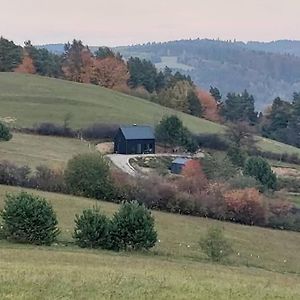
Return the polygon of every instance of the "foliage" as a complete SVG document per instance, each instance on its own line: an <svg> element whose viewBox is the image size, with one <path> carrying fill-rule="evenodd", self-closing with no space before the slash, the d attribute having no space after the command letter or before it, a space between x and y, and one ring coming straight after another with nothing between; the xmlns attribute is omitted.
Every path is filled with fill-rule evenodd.
<svg viewBox="0 0 300 300"><path fill-rule="evenodd" d="M140 250L144 249L147 250L155 246L157 239L157 234L154 227L154 219L151 215L150 211L146 209L144 205L141 205L134 201L122 204L118 212L115 213L111 221L111 226L109 234L110 236L110 248L117 251L124 250Z"/></svg>
<svg viewBox="0 0 300 300"><path fill-rule="evenodd" d="M162 143L166 146L169 145L172 147L179 146L183 146L189 151L194 152L197 147L196 142L193 137L189 130L185 126L184 128L182 121L175 115L170 116L165 116L155 128L155 132L157 140Z"/></svg>
<svg viewBox="0 0 300 300"><path fill-rule="evenodd" d="M255 112L254 101L254 97L245 90L244 92L240 94L232 93L228 93L227 97L223 103L221 109L221 113L224 118L229 121L235 122L239 121L240 122L247 122L250 124L255 124L257 120L257 112Z"/></svg>
<svg viewBox="0 0 300 300"><path fill-rule="evenodd" d="M247 159L247 160L244 167L244 174L253 177L261 183L265 188L273 190L277 188L276 187L277 179L275 174L272 170L268 162L262 158L260 157L251 157Z"/></svg>
<svg viewBox="0 0 300 300"><path fill-rule="evenodd" d="M86 154L80 154L71 159L68 163L65 172L65 179L68 189L73 193L77 195L99 199L112 199L113 195L113 186L109 170L109 166L105 160L100 154L94 153L90 153Z"/></svg>
<svg viewBox="0 0 300 300"><path fill-rule="evenodd" d="M14 70L22 61L23 55L22 47L15 45L13 41L10 41L6 39L1 36L0 39L0 72L10 72Z"/></svg>
<svg viewBox="0 0 300 300"><path fill-rule="evenodd" d="M94 207L93 209L84 209L81 215L76 214L75 219L75 227L73 236L76 244L83 248L107 248L108 246L109 223L109 219L102 213L98 207Z"/></svg>
<svg viewBox="0 0 300 300"><path fill-rule="evenodd" d="M246 153L241 148L236 146L233 146L228 149L227 154L228 157L232 163L234 165L238 167L243 167L245 163L246 157Z"/></svg>
<svg viewBox="0 0 300 300"><path fill-rule="evenodd" d="M232 190L233 189L242 189L253 188L259 190L263 189L262 188L260 182L259 182L254 178L249 176L241 175L243 174L238 174L234 177L229 179L228 182Z"/></svg>
<svg viewBox="0 0 300 300"><path fill-rule="evenodd" d="M104 59L108 57L115 57L115 54L114 53L110 48L106 47L99 47L95 53L95 57L99 59Z"/></svg>
<svg viewBox="0 0 300 300"><path fill-rule="evenodd" d="M209 228L205 236L201 238L200 242L200 246L202 250L212 261L216 262L220 262L232 253L232 248L230 244L226 238L225 237L223 231L220 227L212 227L210 228Z"/></svg>
<svg viewBox="0 0 300 300"><path fill-rule="evenodd" d="M7 239L17 242L41 245L49 245L54 242L59 232L57 225L56 215L51 205L43 198L29 194L25 192L22 192L18 194L8 194L6 197L4 208L1 214L3 221L4 232Z"/></svg>
<svg viewBox="0 0 300 300"><path fill-rule="evenodd" d="M224 151L228 150L229 146L229 144L221 135L217 134L197 134L199 135L195 135L194 138L200 148L206 148L216 150Z"/></svg>
<svg viewBox="0 0 300 300"><path fill-rule="evenodd" d="M7 126L0 122L0 142L3 141L8 141L12 138L12 134L10 132L9 128Z"/></svg>
<svg viewBox="0 0 300 300"><path fill-rule="evenodd" d="M221 157L217 155L211 154L206 154L201 160L203 168L203 170L208 179L215 180L227 180L233 177L237 174L237 169L228 158L227 156L225 157Z"/></svg>
<svg viewBox="0 0 300 300"><path fill-rule="evenodd" d="M215 100L217 102L221 101L222 97L222 96L218 88L216 87L214 87L210 86L210 90L209 91L211 95Z"/></svg>
<svg viewBox="0 0 300 300"><path fill-rule="evenodd" d="M266 219L266 211L264 207L262 198L257 190L253 188L247 188L242 190L235 190L229 191L225 193L225 200L227 207L227 218L232 221L243 224L252 225L265 225Z"/></svg>
<svg viewBox="0 0 300 300"><path fill-rule="evenodd" d="M201 104L203 117L214 122L220 122L221 118L219 112L219 105L211 94L204 90L199 88L197 88L197 95Z"/></svg>

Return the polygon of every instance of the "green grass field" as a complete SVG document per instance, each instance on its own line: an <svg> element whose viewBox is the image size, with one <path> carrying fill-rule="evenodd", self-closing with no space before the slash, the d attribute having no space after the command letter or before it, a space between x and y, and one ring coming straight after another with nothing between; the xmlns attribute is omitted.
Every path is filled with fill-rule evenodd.
<svg viewBox="0 0 300 300"><path fill-rule="evenodd" d="M97 86L77 83L38 76L9 73L0 73L0 118L9 117L16 119L15 126L31 126L36 123L48 121L58 123L62 123L65 115L68 113L72 114L71 126L75 128L84 127L96 122L101 122L121 124L143 123L152 124L158 123L164 115L178 114L186 125L194 131L215 133L222 131L222 126L205 120L174 111L151 102Z"/></svg>
<svg viewBox="0 0 300 300"><path fill-rule="evenodd" d="M61 299L300 299L300 261L299 257L300 239L299 233L244 226L201 218L154 212L160 243L149 253L117 253L105 251L83 250L71 245L67 246L60 245L48 247L37 247L0 242L0 299ZM99 204L104 211L112 215L118 206L110 203L63 195L32 191L47 198L53 205L58 216L61 233L58 240L70 243L74 224L74 216L84 208ZM234 253L229 259L229 265L218 265L208 262L198 245L198 241L208 227L216 224L224 227L226 236L233 243ZM3 205L4 195L8 192L18 192L20 188L0 186L0 209Z"/></svg>
<svg viewBox="0 0 300 300"><path fill-rule="evenodd" d="M77 154L94 150L94 145L89 148L88 143L75 139L43 136L14 133L11 141L0 143L0 160L7 160L15 163L19 165L27 165L33 167L43 164L49 165L51 167L55 168L64 166L68 160Z"/></svg>

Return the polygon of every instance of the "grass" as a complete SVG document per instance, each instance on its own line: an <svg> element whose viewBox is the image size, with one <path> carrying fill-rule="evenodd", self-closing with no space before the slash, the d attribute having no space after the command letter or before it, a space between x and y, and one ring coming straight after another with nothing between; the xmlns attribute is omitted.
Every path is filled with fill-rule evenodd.
<svg viewBox="0 0 300 300"><path fill-rule="evenodd" d="M82 153L90 151L88 144L79 140L75 139L43 136L14 133L12 139L8 142L2 142L0 145L0 160L7 160L15 163L19 165L28 165L32 167L35 167L41 164L45 164L55 168L64 166L66 162L76 154Z"/></svg>
<svg viewBox="0 0 300 300"><path fill-rule="evenodd" d="M219 222L207 219L154 212L160 241L151 253L119 253L81 249L71 245L67 246L37 247L0 242L0 299L174 299L300 299L300 264L299 255L300 237L299 233L266 229ZM99 204L104 211L111 214L117 209L117 205L105 202L99 202L83 198L33 191L29 191L45 197L52 203L57 214L62 232L58 240L66 242L70 241L74 224L74 215L84 208ZM232 242L235 253L229 258L233 265L217 265L208 262L198 246L198 241L207 228L214 224L218 224L225 228L226 237ZM20 188L0 186L0 209L3 205L3 200L6 193L20 191Z"/></svg>
<svg viewBox="0 0 300 300"><path fill-rule="evenodd" d="M178 57L176 56L162 56L161 58L161 62L155 64L156 68L163 71L166 66L173 69L177 69L185 71L191 71L195 68L194 67L184 64L178 62Z"/></svg>
<svg viewBox="0 0 300 300"><path fill-rule="evenodd" d="M48 121L58 123L62 123L66 114L70 113L72 117L70 125L75 128L85 127L95 122L126 124L138 123L157 124L161 119L165 115L177 114L190 129L196 132L205 132L216 133L222 131L224 127L209 121L201 119L166 108L146 100L130 96L94 85L82 84L61 80L38 76L12 73L0 73L0 103L1 109L0 114L0 118L10 117L16 119L15 126L32 126L33 124Z"/></svg>

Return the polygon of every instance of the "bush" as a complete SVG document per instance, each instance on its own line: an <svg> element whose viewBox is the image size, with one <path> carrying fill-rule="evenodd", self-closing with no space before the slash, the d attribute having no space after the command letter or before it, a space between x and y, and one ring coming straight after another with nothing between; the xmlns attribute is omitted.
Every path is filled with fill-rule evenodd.
<svg viewBox="0 0 300 300"><path fill-rule="evenodd" d="M29 185L31 169L27 166L18 166L13 163L7 161L3 161L1 162L0 163L0 184L10 185L15 186L19 186L28 187Z"/></svg>
<svg viewBox="0 0 300 300"><path fill-rule="evenodd" d="M235 190L225 193L225 200L227 207L227 219L228 219L234 222L250 225L265 225L266 219L266 210L263 204L262 198L258 191L252 188L248 189L250 188L242 190Z"/></svg>
<svg viewBox="0 0 300 300"><path fill-rule="evenodd" d="M134 201L135 202L131 202L123 203L118 212L114 214L111 222L110 235L110 249L118 251L123 250L139 250L143 249L147 250L155 246L157 239L157 234L154 228L154 219L151 215L150 211L146 209L144 205L141 205Z"/></svg>
<svg viewBox="0 0 300 300"><path fill-rule="evenodd" d="M273 172L268 162L262 158L260 157L250 157L246 162L244 168L244 174L253 177L261 183L265 188L274 190L276 187L277 180L276 176Z"/></svg>
<svg viewBox="0 0 300 300"><path fill-rule="evenodd" d="M92 209L85 209L81 215L76 215L75 220L75 227L73 236L77 245L83 248L108 248L109 219L105 215L101 213L100 209L96 207Z"/></svg>
<svg viewBox="0 0 300 300"><path fill-rule="evenodd" d="M198 134L200 135L195 135L194 138L200 148L206 148L215 150L224 151L228 150L229 146L228 142L226 142L223 138L216 134Z"/></svg>
<svg viewBox="0 0 300 300"><path fill-rule="evenodd" d="M9 128L7 126L0 122L0 142L3 141L8 141L12 138L12 134L10 132Z"/></svg>
<svg viewBox="0 0 300 300"><path fill-rule="evenodd" d="M224 236L224 234L221 228L217 227L212 227L210 228L209 228L206 234L200 241L200 246L202 250L211 260L215 262L219 262L228 256L232 253L232 248L230 244Z"/></svg>
<svg viewBox="0 0 300 300"><path fill-rule="evenodd" d="M246 176L239 174L234 177L228 180L228 184L229 184L231 189L243 189L252 188L256 189L261 190L261 185L255 178L248 176Z"/></svg>
<svg viewBox="0 0 300 300"><path fill-rule="evenodd" d="M56 215L52 208L52 206L43 198L29 194L25 192L14 195L7 195L6 198L3 211L1 213L3 220L3 231L7 239L17 242L34 244L39 245L49 245L54 242L59 232Z"/></svg>
<svg viewBox="0 0 300 300"><path fill-rule="evenodd" d="M100 154L94 153L87 154L82 154L78 155L73 158L68 162L67 167L65 171L65 179L68 189L74 194L92 198L108 200L112 200L114 195L114 190L108 164Z"/></svg>
<svg viewBox="0 0 300 300"><path fill-rule="evenodd" d="M57 136L68 137L72 137L76 136L76 132L67 126L56 124L49 122L42 122L44 123L37 124L34 129L33 129L36 134L50 136Z"/></svg>
<svg viewBox="0 0 300 300"><path fill-rule="evenodd" d="M64 175L63 170L59 169L53 170L55 169L50 169L49 167L44 165L41 165L36 168L36 170L35 174L31 176L30 181L30 187L51 192L66 193L67 191L66 185L64 179Z"/></svg>
<svg viewBox="0 0 300 300"><path fill-rule="evenodd" d="M285 190L289 192L293 192L298 193L300 192L300 182L299 178L287 177L278 177L277 184L277 189L280 190Z"/></svg>
<svg viewBox="0 0 300 300"><path fill-rule="evenodd" d="M95 123L90 126L82 130L82 135L84 139L113 139L115 136L119 127L119 125L113 124L109 124Z"/></svg>

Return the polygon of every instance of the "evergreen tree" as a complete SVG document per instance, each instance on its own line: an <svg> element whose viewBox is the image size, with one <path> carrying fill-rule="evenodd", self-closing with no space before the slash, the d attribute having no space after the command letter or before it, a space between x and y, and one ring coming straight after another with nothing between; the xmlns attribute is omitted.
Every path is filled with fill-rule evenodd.
<svg viewBox="0 0 300 300"><path fill-rule="evenodd" d="M189 109L189 113L195 116L200 117L202 116L202 112L203 112L201 103L195 92L192 90L190 90L187 96L187 100Z"/></svg>
<svg viewBox="0 0 300 300"><path fill-rule="evenodd" d="M210 89L209 93L210 91L210 93L216 101L216 102L220 102L222 98L222 96L218 88L214 87L211 86Z"/></svg>
<svg viewBox="0 0 300 300"><path fill-rule="evenodd" d="M13 41L10 41L2 37L0 37L0 72L8 72L12 71L20 64L21 64L23 56L23 52L22 47L15 45Z"/></svg>

